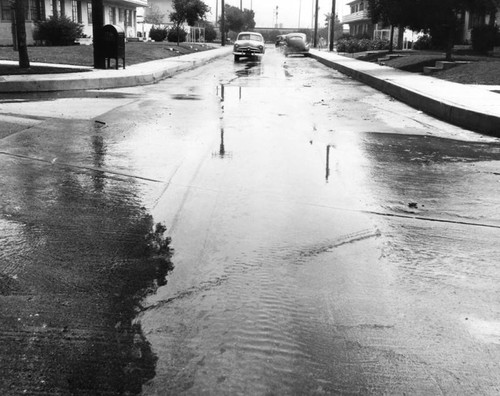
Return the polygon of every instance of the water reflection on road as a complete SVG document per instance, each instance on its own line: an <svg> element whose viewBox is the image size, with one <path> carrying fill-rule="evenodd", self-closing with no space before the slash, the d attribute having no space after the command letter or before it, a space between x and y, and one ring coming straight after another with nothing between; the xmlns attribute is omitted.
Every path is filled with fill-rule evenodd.
<svg viewBox="0 0 500 396"><path fill-rule="evenodd" d="M212 105L220 120L201 138L211 155L190 157L183 172L178 173L154 210L155 216L171 225L176 247L175 264L168 285L149 298L150 309L139 317L158 356L157 375L144 389L144 394L160 394L164 388L175 394L312 394L359 393L431 394L482 390L492 394L499 377L488 369L497 362L485 356L498 356L494 344L479 344L474 332L493 339L499 311L493 292L499 271L492 257L499 255L494 241L498 236L496 180L493 170L498 162L498 143L491 138L487 143L473 143L473 135L418 114L357 83L342 78L304 58L283 60L269 53L257 74L247 65L232 65L219 65L214 91L219 102ZM210 82L195 73L191 77L200 80L199 90L209 98ZM197 135L197 123L189 120L188 134ZM481 249L478 262L471 263L470 251ZM450 132L466 141L439 138ZM386 108L393 118L389 124L379 107ZM470 313L474 303L486 307ZM465 363L461 357L469 354L472 359ZM400 116L400 128L392 126Z"/></svg>
<svg viewBox="0 0 500 396"><path fill-rule="evenodd" d="M235 62L228 58L147 87L98 92L93 108L80 112L81 119L66 122L46 117L44 106L32 111L38 119L36 127L2 140L2 179L8 187L0 224L5 235L0 284L10 298L2 311L12 329L28 330L25 344L3 344L12 347L0 356L23 356L24 351L50 373L69 361L69 374L45 376L46 386L34 390L58 389L80 391L94 383L93 393L140 393L148 395L181 394L496 394L500 377L498 279L498 188L499 142L438 122L306 58L285 58L270 50L261 63ZM56 299L68 291L60 312L46 318L54 293L43 294L33 311L17 287L38 291L40 274L56 280ZM93 335L81 342L82 354L72 354L75 342L84 336L73 328L90 328ZM34 384L18 370L9 379L9 384ZM24 327L15 321L21 309L31 321ZM174 256L160 254L171 236ZM104 370L90 369L96 355ZM97 115L89 122L85 117L87 111ZM45 317L29 317L35 310ZM89 93L79 100L91 101Z"/></svg>

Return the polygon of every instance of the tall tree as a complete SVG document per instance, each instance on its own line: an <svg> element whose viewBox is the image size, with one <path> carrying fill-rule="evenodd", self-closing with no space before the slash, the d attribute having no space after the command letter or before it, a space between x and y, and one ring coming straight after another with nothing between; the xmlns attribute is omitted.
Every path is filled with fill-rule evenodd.
<svg viewBox="0 0 500 396"><path fill-rule="evenodd" d="M225 29L226 33L230 31L239 32L243 30L244 25L245 21L244 22L243 12L239 8L229 5L225 5Z"/></svg>
<svg viewBox="0 0 500 396"><path fill-rule="evenodd" d="M246 30L252 30L254 29L256 25L255 18L255 13L253 10L245 9L243 11L243 16L244 24L243 29Z"/></svg>
<svg viewBox="0 0 500 396"><path fill-rule="evenodd" d="M253 10L244 9L243 11L236 7L228 5L226 5L224 14L225 16L225 29L226 33L230 31L237 32L251 30L255 29L255 14Z"/></svg>
<svg viewBox="0 0 500 396"><path fill-rule="evenodd" d="M203 20L208 12L210 12L210 7L201 0L173 0L173 7L174 11L170 13L170 19L174 24L177 31L177 45L179 45L179 33L181 25L187 23L190 27L194 26L197 21Z"/></svg>

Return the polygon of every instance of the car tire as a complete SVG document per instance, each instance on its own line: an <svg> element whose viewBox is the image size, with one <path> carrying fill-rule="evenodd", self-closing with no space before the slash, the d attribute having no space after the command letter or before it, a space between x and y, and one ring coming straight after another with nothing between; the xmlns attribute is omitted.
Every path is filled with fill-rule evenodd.
<svg viewBox="0 0 500 396"><path fill-rule="evenodd" d="M234 57L234 62L239 62L240 58L240 56L236 55Z"/></svg>

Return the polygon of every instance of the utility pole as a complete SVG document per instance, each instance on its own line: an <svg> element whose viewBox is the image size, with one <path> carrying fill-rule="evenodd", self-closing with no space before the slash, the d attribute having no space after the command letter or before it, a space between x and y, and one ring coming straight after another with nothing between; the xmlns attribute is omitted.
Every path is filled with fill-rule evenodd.
<svg viewBox="0 0 500 396"><path fill-rule="evenodd" d="M221 31L221 45L224 46L226 45L225 32L225 1L223 0L221 0L221 25L220 23Z"/></svg>
<svg viewBox="0 0 500 396"><path fill-rule="evenodd" d="M298 29L300 29L301 19L301 2L303 1L299 0L299 9L298 24Z"/></svg>
<svg viewBox="0 0 500 396"><path fill-rule="evenodd" d="M332 10L331 14L330 33L331 39L329 45L329 51L332 52L334 47L334 33L335 29L336 7L336 0L332 0Z"/></svg>
<svg viewBox="0 0 500 396"><path fill-rule="evenodd" d="M218 13L219 15L218 10L219 0L216 0L216 14L215 23L215 27L218 27Z"/></svg>
<svg viewBox="0 0 500 396"><path fill-rule="evenodd" d="M240 0L240 11L242 11L243 10L242 5L242 0Z"/></svg>
<svg viewBox="0 0 500 396"><path fill-rule="evenodd" d="M14 16L15 25L16 29L17 49L19 57L19 68L26 69L30 67L30 63L28 55L25 22L25 11L24 2L21 0L16 0L14 4L15 15Z"/></svg>
<svg viewBox="0 0 500 396"><path fill-rule="evenodd" d="M93 48L94 64L94 68L99 69L105 69L106 65L105 59L104 48L103 28L104 24L104 11L103 0L92 0L92 22Z"/></svg>
<svg viewBox="0 0 500 396"><path fill-rule="evenodd" d="M317 48L317 44L318 26L318 17L319 3L318 5L319 0L316 0L315 10L314 29L314 35L313 44L314 48Z"/></svg>

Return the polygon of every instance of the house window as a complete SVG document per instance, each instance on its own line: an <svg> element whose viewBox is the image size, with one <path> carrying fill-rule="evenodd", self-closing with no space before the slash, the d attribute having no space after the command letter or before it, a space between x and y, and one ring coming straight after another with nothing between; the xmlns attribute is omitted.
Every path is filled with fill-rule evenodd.
<svg viewBox="0 0 500 396"><path fill-rule="evenodd" d="M92 24L92 4L93 3L89 2L87 4L87 10L88 24Z"/></svg>
<svg viewBox="0 0 500 396"><path fill-rule="evenodd" d="M109 18L110 24L116 24L116 8L114 7L110 7L109 12Z"/></svg>
<svg viewBox="0 0 500 396"><path fill-rule="evenodd" d="M6 21L10 21L12 19L11 10L11 6L8 0L0 0L1 6L0 13L1 11L1 19Z"/></svg>
<svg viewBox="0 0 500 396"><path fill-rule="evenodd" d="M119 9L119 22L123 22L124 20L124 11L123 9Z"/></svg>
<svg viewBox="0 0 500 396"><path fill-rule="evenodd" d="M57 1L57 8L56 12L58 16L62 15L61 12L61 2L59 1ZM54 11L53 4L54 4L51 0L50 5L50 11L51 15L54 15Z"/></svg>
<svg viewBox="0 0 500 396"><path fill-rule="evenodd" d="M45 2L42 0L30 0L30 19L33 21L38 21L45 20Z"/></svg>
<svg viewBox="0 0 500 396"><path fill-rule="evenodd" d="M72 20L75 22L82 23L82 22L81 1L75 0L73 0L72 3Z"/></svg>
<svg viewBox="0 0 500 396"><path fill-rule="evenodd" d="M359 11L363 11L364 9L364 2L361 2L359 5Z"/></svg>

